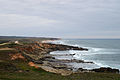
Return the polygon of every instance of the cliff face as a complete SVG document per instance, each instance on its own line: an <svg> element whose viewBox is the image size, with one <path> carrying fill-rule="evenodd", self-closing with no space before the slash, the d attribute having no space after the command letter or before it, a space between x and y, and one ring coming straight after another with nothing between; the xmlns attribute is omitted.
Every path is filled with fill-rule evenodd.
<svg viewBox="0 0 120 80"><path fill-rule="evenodd" d="M53 51L59 51L72 50L86 50L86 51L89 49L76 47L65 45L56 44L46 43L31 43L33 44L28 44L23 46L19 46L15 47L17 50L24 54L29 56L33 59L36 60L40 60L38 59L42 58L47 54L48 54Z"/></svg>
<svg viewBox="0 0 120 80"><path fill-rule="evenodd" d="M58 51L73 50L79 50L83 51L83 50L87 51L89 50L85 48L81 48L72 46L57 44L45 43L34 43L30 44L27 44L22 46L18 46L14 48L17 49L22 55L21 57L19 54L19 58L25 59L23 58L27 59L28 62L29 60L29 65L32 66L36 67L34 68L39 68L39 67L47 71L55 73L58 73L62 75L69 75L73 73L73 69L72 71L73 68L68 66L65 64L64 63L74 62L79 63L88 63L95 64L92 62L85 62L82 60L63 60L61 61L56 59L49 54L50 52L54 51ZM84 69L78 69L77 73L84 72L108 72L117 73L120 71L117 69L105 68L101 68L99 69L88 70ZM24 58L22 57L23 55L24 57Z"/></svg>
<svg viewBox="0 0 120 80"><path fill-rule="evenodd" d="M14 47L19 53L20 54L16 54L12 56L12 59L15 59L20 58L24 60L26 60L30 63L27 63L31 66L35 66L33 67L37 68L39 67L45 70L50 72L57 73L64 75L68 75L69 72L69 76L72 72L70 68L70 70L67 69L67 65L63 64L61 64L61 61L54 58L55 57L52 57L49 53L53 51L58 51L73 50L87 50L85 51L89 50L85 48L81 48L72 46L57 44L45 43L31 43L33 44L28 44L20 46L16 46ZM62 61L64 63L67 61ZM79 61L82 62L84 61ZM75 59L74 61L76 61Z"/></svg>

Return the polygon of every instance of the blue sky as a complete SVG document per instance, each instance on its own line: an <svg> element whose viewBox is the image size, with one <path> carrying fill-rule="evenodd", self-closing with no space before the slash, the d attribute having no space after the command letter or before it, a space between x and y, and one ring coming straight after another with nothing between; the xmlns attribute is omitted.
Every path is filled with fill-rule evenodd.
<svg viewBox="0 0 120 80"><path fill-rule="evenodd" d="M37 36L52 37L71 38L120 38L120 0L0 0L0 33L1 37L3 35L22 36Z"/></svg>

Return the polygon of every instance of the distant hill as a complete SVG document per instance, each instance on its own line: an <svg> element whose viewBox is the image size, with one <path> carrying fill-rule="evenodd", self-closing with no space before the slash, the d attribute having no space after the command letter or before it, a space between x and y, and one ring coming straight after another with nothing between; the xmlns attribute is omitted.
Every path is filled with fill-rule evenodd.
<svg viewBox="0 0 120 80"><path fill-rule="evenodd" d="M0 36L0 39L22 39L20 38L24 39L22 38L26 39L35 38L42 39L46 39L57 40L61 38L54 38L42 37L30 37L18 36Z"/></svg>
<svg viewBox="0 0 120 80"><path fill-rule="evenodd" d="M20 41L24 42L22 41L27 42L39 41L48 40L59 40L61 38L54 38L40 37L29 37L15 36L0 36L0 42L4 42L3 41L5 42L10 41L17 41L15 40L22 42Z"/></svg>

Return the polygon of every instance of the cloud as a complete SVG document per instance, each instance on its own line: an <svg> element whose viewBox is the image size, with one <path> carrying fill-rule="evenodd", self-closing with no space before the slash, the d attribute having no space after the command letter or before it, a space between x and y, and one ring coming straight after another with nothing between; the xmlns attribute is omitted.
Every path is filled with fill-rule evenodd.
<svg viewBox="0 0 120 80"><path fill-rule="evenodd" d="M115 31L120 30L120 23L119 25L120 17L120 0L0 0L0 33L3 34L6 32L6 34L21 34L21 32L24 32L25 35L31 35L33 34L35 36L39 34L53 36L58 36L62 37L67 36L87 36L85 37L92 36L102 36L106 35L113 37ZM7 28L14 28L14 30L11 29L6 31ZM26 32L25 29L27 29L29 26L29 31ZM109 32L109 34L107 34L104 32ZM120 33L118 32L117 32L119 36ZM19 30L18 32L18 28L19 26ZM113 32L110 31L113 30ZM16 31L15 33L13 32L15 31Z"/></svg>
<svg viewBox="0 0 120 80"><path fill-rule="evenodd" d="M46 27L44 26L50 25L56 23L58 23L58 21L54 20L52 20L44 18L37 16L29 16L25 15L11 14L0 14L0 27L12 27L10 28L15 27L28 27L39 26L43 27L42 26Z"/></svg>

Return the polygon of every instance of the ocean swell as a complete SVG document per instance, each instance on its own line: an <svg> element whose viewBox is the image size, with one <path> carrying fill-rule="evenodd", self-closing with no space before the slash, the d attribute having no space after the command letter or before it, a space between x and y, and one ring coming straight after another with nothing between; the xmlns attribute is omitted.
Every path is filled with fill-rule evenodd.
<svg viewBox="0 0 120 80"><path fill-rule="evenodd" d="M120 69L119 67L114 67L114 65L110 65L107 63L108 62L103 60L109 58L104 56L106 56L112 54L110 55L114 54L118 54L114 52L116 51L120 51L116 49L111 49L101 48L86 46L82 44L78 44L74 43L75 41L74 42L67 40L58 40L56 41L52 41L49 43L60 44L75 46L80 47L87 48L90 50L86 51L81 51L75 50L63 51L59 51L51 52L51 54L55 56L55 58L63 60L64 59L68 59L68 60L72 59L83 60L89 62L89 61L92 62L96 63L94 65L88 64L82 64L74 63L70 63L70 65L74 65L72 66L76 68L80 67L79 68L81 67L86 69L86 68L88 69L102 67L107 67L118 68Z"/></svg>

